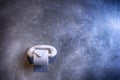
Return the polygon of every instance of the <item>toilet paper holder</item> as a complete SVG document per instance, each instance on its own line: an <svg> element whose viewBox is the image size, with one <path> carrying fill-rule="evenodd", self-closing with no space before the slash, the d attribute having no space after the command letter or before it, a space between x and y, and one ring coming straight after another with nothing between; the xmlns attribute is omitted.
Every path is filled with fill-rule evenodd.
<svg viewBox="0 0 120 80"><path fill-rule="evenodd" d="M27 52L28 61L30 64L37 65L48 65L49 61L48 59L50 58L54 58L56 56L57 52L56 48L52 46L48 45L37 45L30 47Z"/></svg>

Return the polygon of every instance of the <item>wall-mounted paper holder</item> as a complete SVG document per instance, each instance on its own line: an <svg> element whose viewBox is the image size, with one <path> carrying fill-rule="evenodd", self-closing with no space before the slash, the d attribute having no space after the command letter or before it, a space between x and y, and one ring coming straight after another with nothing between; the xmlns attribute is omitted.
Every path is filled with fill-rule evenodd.
<svg viewBox="0 0 120 80"><path fill-rule="evenodd" d="M49 63L53 62L53 60L55 57L57 53L56 47L55 49L53 46L47 45L37 45L35 46L34 46L28 49L27 54L28 62L33 65L34 65L34 71L43 71L41 72L46 71L47 71L47 67Z"/></svg>

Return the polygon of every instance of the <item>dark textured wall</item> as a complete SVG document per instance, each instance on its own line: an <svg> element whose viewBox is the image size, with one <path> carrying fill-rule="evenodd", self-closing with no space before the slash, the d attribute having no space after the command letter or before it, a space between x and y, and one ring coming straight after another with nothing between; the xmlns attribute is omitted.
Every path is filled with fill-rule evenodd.
<svg viewBox="0 0 120 80"><path fill-rule="evenodd" d="M120 0L0 0L0 80L120 80ZM42 73L33 71L33 66L29 65L26 60L26 54L25 56L26 49L37 44L48 44L56 47L58 51L58 54L54 63L48 66L49 70L50 71Z"/></svg>

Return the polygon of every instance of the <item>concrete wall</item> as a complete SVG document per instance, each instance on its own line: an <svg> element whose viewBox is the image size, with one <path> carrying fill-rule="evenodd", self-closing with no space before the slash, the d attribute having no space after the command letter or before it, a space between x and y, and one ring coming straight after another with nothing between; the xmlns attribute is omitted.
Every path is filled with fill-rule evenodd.
<svg viewBox="0 0 120 80"><path fill-rule="evenodd" d="M0 0L0 80L120 80L120 0ZM25 55L27 48L37 44L48 44L56 47L58 51L58 54L54 63L49 65L49 71L42 73L33 71L33 66L29 65L26 59L26 55Z"/></svg>

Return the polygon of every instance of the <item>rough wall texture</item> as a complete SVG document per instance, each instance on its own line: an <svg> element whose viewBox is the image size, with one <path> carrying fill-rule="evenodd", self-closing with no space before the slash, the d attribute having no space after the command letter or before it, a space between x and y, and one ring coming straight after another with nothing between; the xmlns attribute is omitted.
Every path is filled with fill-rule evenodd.
<svg viewBox="0 0 120 80"><path fill-rule="evenodd" d="M0 0L0 80L120 80L120 0ZM33 72L33 66L29 65L26 60L26 54L25 56L26 49L37 44L48 44L56 47L58 51L58 54L54 63L49 66L49 71L45 73Z"/></svg>

